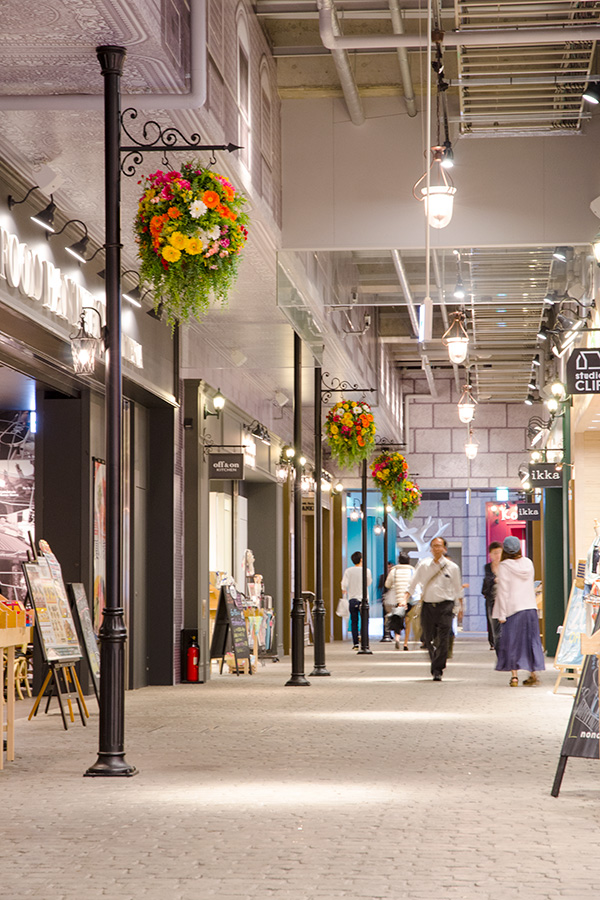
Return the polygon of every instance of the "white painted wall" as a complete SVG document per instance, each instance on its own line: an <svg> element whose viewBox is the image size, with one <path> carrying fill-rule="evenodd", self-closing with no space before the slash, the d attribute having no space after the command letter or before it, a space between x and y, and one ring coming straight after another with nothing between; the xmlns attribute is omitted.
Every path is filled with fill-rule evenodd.
<svg viewBox="0 0 600 900"><path fill-rule="evenodd" d="M412 197L412 186L425 170L422 139L422 116L410 120L394 98L363 99L367 120L361 128L350 124L341 99L283 100L282 107L283 157L283 246L287 248L417 248L425 245L423 206ZM449 247L547 243L552 244L587 243L597 233L598 221L589 208L589 203L600 194L600 168L597 164L600 117L587 124L585 135L559 135L542 138L463 138L456 141L453 176L457 190L453 220L446 229L432 231L432 245Z"/></svg>

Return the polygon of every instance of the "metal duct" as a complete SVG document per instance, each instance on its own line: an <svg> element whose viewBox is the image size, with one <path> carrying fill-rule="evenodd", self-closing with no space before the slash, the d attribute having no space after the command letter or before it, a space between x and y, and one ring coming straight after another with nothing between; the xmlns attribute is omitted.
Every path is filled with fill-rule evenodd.
<svg viewBox="0 0 600 900"><path fill-rule="evenodd" d="M398 47L397 52L402 82L404 96L407 112L410 117L415 117L417 113L413 83L409 64L407 51L405 47ZM389 5L393 30L395 34L404 34L404 24L399 4L399 0L389 0Z"/></svg>
<svg viewBox="0 0 600 900"><path fill-rule="evenodd" d="M352 123L356 125L364 125L365 117L361 101L346 50L335 47L330 49L333 61L339 78L345 101ZM321 0L322 7L328 19L332 34L335 40L339 40L342 36L332 0Z"/></svg>

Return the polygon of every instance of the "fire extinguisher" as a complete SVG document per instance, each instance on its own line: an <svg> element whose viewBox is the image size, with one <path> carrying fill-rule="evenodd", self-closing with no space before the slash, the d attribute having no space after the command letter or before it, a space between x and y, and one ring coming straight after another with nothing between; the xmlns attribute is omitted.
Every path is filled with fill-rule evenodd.
<svg viewBox="0 0 600 900"><path fill-rule="evenodd" d="M198 682L199 678L199 647L196 636L193 636L187 651L187 682Z"/></svg>

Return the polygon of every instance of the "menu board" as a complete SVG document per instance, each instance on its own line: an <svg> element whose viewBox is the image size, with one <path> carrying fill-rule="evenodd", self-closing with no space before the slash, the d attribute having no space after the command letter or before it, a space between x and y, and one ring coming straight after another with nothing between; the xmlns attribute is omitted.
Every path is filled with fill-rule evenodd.
<svg viewBox="0 0 600 900"><path fill-rule="evenodd" d="M239 593L233 585L223 585L220 590L219 599L212 638L210 652L210 658L223 658L227 650L228 639L232 644L236 662L242 659L250 659L250 652L245 615L244 617L245 599L243 594Z"/></svg>
<svg viewBox="0 0 600 900"><path fill-rule="evenodd" d="M23 562L23 569L27 582L31 600L36 612L36 624L43 654L46 662L78 661L81 657L81 651L65 588L60 576L60 584L55 577L57 573L55 564L51 567L46 557L39 557L37 562Z"/></svg>

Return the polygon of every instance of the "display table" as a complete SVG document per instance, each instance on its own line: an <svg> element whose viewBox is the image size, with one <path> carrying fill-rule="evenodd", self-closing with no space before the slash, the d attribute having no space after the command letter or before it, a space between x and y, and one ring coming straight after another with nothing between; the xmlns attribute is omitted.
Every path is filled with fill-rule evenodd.
<svg viewBox="0 0 600 900"><path fill-rule="evenodd" d="M0 602L0 652L4 651L6 655L6 673L7 699L4 701L4 692L0 689L0 722L2 722L2 737L6 736L6 761L12 761L15 757L14 724L15 712L15 648L28 643L30 629L24 625L16 627L2 627L3 610ZM2 742L2 752L0 752L0 769L3 769L4 753L4 742ZM6 721L4 708L6 704Z"/></svg>

